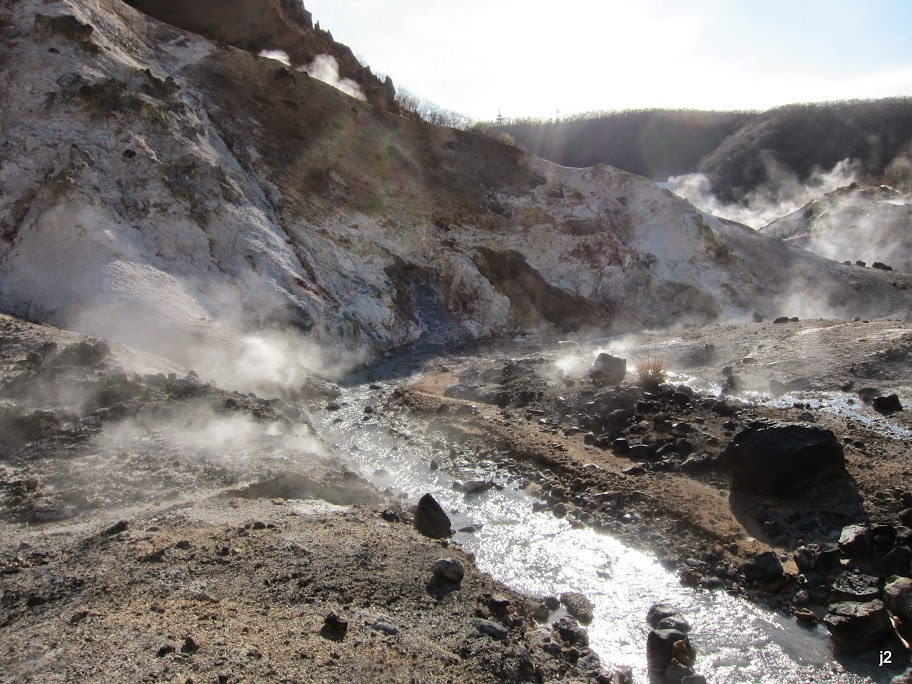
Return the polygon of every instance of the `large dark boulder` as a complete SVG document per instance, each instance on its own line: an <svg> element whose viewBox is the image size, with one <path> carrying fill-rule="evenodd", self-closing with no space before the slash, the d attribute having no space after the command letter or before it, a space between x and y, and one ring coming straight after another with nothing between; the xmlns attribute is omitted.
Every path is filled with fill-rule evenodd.
<svg viewBox="0 0 912 684"><path fill-rule="evenodd" d="M722 454L722 462L730 469L733 489L750 493L767 494L781 493L796 485L804 483L825 472L845 472L845 464L842 446L832 431L816 426L796 424L757 422L738 433Z"/></svg>
<svg viewBox="0 0 912 684"><path fill-rule="evenodd" d="M783 574L783 568L778 558L774 552L768 551L746 561L742 564L741 569L744 574L746 579L750 581L768 581L780 578Z"/></svg>
<svg viewBox="0 0 912 684"><path fill-rule="evenodd" d="M908 622L912 622L912 579L905 577L894 577L886 586L884 592L884 601L890 612L900 618L904 623Z"/></svg>
<svg viewBox="0 0 912 684"><path fill-rule="evenodd" d="M604 384L617 384L623 381L626 374L626 360L607 353L600 353L596 358L593 365L593 372L598 373L599 380Z"/></svg>
<svg viewBox="0 0 912 684"><path fill-rule="evenodd" d="M865 602L881 597L881 580L874 576L845 571L839 575L833 583L829 599L834 602L846 601Z"/></svg>
<svg viewBox="0 0 912 684"><path fill-rule="evenodd" d="M450 519L440 505L431 494L427 493L418 502L414 515L414 527L424 536L437 539L446 538L452 535Z"/></svg>
<svg viewBox="0 0 912 684"><path fill-rule="evenodd" d="M855 652L878 648L892 632L892 627L885 604L879 600L873 600L865 603L851 602L841 602L829 605L824 621L838 647L845 652Z"/></svg>

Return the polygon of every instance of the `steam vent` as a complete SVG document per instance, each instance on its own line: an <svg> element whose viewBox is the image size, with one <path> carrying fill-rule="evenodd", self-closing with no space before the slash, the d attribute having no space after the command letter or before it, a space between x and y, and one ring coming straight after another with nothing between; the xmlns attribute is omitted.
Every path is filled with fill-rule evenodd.
<svg viewBox="0 0 912 684"><path fill-rule="evenodd" d="M346 1L312 12L296 0L0 0L0 482L0 682L441 682L737 683L819 681L847 684L908 682L912 616L912 254L910 243L912 99L900 97L777 106L769 110L629 109L615 105L630 87L623 72L592 114L568 114L572 86L579 60L559 79L542 55L585 54L593 25L609 31L602 65L622 41L614 26L649 46L663 24L655 8L551 8L544 18L506 0L501 10L369 7ZM548 119L513 118L516 93L547 100ZM628 64L637 79L664 94L663 70ZM471 110L492 82L498 89L488 122Z"/></svg>

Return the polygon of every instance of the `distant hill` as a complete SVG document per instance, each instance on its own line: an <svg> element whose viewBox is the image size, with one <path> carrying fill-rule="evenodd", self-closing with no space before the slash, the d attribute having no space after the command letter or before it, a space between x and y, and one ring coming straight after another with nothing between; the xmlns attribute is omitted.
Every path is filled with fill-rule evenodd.
<svg viewBox="0 0 912 684"><path fill-rule="evenodd" d="M888 166L912 138L912 98L891 98L879 100L790 105L771 110L750 118L700 163L698 170L708 176L716 196L725 201L739 200L744 193L767 181L767 168L764 157L771 158L803 179L808 178L815 168L829 169L843 159L849 158L859 160L863 175L871 182L879 182Z"/></svg>
<svg viewBox="0 0 912 684"><path fill-rule="evenodd" d="M912 98L892 98L877 100L788 105L760 113L677 110L643 110L585 115L568 121L517 121L497 128L508 133L531 152L562 165L580 167L604 163L657 180L665 180L668 176L699 172L708 175L714 194L722 201L733 202L767 182L770 162L793 172L801 179L807 179L815 168L829 169L845 158L857 159L866 180L879 182L888 166L912 140Z"/></svg>
<svg viewBox="0 0 912 684"><path fill-rule="evenodd" d="M556 121L519 120L497 128L506 132L530 152L564 166L585 167L603 163L650 178L663 180L671 175L695 172L701 160L716 150L723 141L755 117L752 113L679 110L631 110L621 112L585 115Z"/></svg>

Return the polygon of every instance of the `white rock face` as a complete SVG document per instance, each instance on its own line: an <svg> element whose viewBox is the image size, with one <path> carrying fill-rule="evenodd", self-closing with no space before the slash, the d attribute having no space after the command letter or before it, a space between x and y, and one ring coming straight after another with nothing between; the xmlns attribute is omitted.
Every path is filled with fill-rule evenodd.
<svg viewBox="0 0 912 684"><path fill-rule="evenodd" d="M0 19L11 27L0 38L0 136L0 309L28 318L110 337L220 377L295 383L301 367L350 361L418 340L443 340L551 328L588 328L600 333L751 315L875 316L909 311L910 294L889 283L898 276L854 270L705 214L647 180L604 166L582 170L560 167L480 137L400 119L354 100L302 74L280 78L274 61L214 45L151 20L116 0L50 3L24 0L0 5Z"/></svg>
<svg viewBox="0 0 912 684"><path fill-rule="evenodd" d="M796 211L761 228L763 234L781 238L794 245L836 261L864 261L869 267L872 263L880 262L904 273L912 273L912 199L886 187L868 188L851 185L830 193Z"/></svg>

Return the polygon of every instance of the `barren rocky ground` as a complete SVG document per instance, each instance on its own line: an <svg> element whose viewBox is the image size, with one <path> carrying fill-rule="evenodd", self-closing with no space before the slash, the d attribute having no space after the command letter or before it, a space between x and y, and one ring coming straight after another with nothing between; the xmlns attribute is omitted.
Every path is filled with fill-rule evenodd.
<svg viewBox="0 0 912 684"><path fill-rule="evenodd" d="M647 334L611 341L632 358L663 359L678 381L644 389L638 385L635 371L621 384L603 384L589 375L597 346L512 344L483 354L440 361L402 392L399 401L429 416L432 427L458 441L490 449L525 476L528 488L556 515L605 530L660 557L687 584L724 590L789 611L807 622L824 618L846 573L863 575L881 590L888 577L911 573L912 442L907 409L883 414L871 407L871 398L898 392L908 406L910 382L908 356L912 347L912 328L898 321L850 322L822 320L697 328L676 333ZM734 487L725 452L751 425L777 428L791 424L810 434L830 434L834 450L844 455L844 465L790 480L777 491L751 491L749 487ZM851 550L840 536L849 525L886 534L882 546ZM759 555L772 551L784 569L754 582L749 569ZM804 548L834 554L832 564L795 563Z"/></svg>
<svg viewBox="0 0 912 684"><path fill-rule="evenodd" d="M610 681L578 626L540 627L530 616L532 603L476 570L471 559L449 540L430 540L413 529L409 513L384 510L388 496L369 485L314 435L305 416L290 403L223 391L187 373L126 373L118 362L168 369L168 363L98 340L4 317L0 323L0 392L3 408L0 492L0 682L229 682L442 681L477 682L557 680L569 676L591 681ZM455 560L466 572L461 581L440 580L433 567L442 558ZM334 394L317 391L309 397L318 401Z"/></svg>

